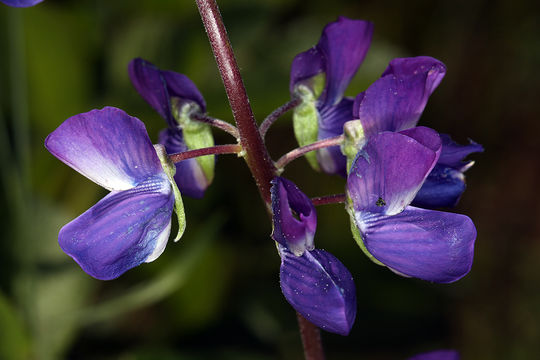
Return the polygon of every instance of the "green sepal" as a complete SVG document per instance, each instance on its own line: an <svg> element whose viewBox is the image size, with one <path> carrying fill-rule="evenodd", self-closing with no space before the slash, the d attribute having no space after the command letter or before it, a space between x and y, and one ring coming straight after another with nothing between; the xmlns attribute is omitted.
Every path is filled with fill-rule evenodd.
<svg viewBox="0 0 540 360"><path fill-rule="evenodd" d="M356 224L352 202L349 196L347 194L347 202L346 209L349 214L350 218L350 224L351 230L353 237L358 245L367 257L372 261L378 265L385 266L385 265L376 259L367 249L363 241L362 237L358 228Z"/></svg>
<svg viewBox="0 0 540 360"><path fill-rule="evenodd" d="M300 146L306 146L318 140L318 131L320 115L316 106L316 101L324 89L325 81L325 73L319 73L311 78L302 82L296 86L294 92L301 100L300 104L294 108L293 117L293 127L296 138ZM320 167L318 163L315 150L304 155L313 169L320 171Z"/></svg>
<svg viewBox="0 0 540 360"><path fill-rule="evenodd" d="M193 150L208 147L214 146L214 140L211 128L208 124L192 119L192 114L195 113L200 112L200 107L194 102L186 102L178 98L172 98L172 102L173 114L175 118L182 130L184 140L189 150ZM214 177L215 159L215 155L198 156L196 159L204 174L208 185L212 182Z"/></svg>
<svg viewBox="0 0 540 360"><path fill-rule="evenodd" d="M341 146L341 151L343 155L347 158L347 174L349 174L353 162L359 150L365 145L366 141L363 128L360 120L353 120L345 123L344 126L344 140Z"/></svg>
<svg viewBox="0 0 540 360"><path fill-rule="evenodd" d="M160 144L156 144L154 147L159 158L165 173L166 173L173 191L175 204L174 205L174 210L176 214L178 222L178 231L176 236L173 241L176 242L182 237L186 227L186 220L184 208L182 199L181 194L175 181L174 176L176 172L176 166L169 157L166 152L164 146Z"/></svg>

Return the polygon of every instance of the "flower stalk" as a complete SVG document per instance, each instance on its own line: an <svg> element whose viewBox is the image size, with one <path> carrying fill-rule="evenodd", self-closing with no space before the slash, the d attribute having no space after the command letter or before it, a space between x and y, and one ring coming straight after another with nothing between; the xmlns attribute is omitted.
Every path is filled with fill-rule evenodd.
<svg viewBox="0 0 540 360"><path fill-rule="evenodd" d="M230 144L226 145L219 145L211 147L201 148L173 154L169 154L169 158L171 159L173 163L177 163L185 160L202 156L210 155L227 154L238 154L242 151L242 147L237 144Z"/></svg>
<svg viewBox="0 0 540 360"><path fill-rule="evenodd" d="M191 117L196 120L210 125L214 127L224 131L237 138L239 137L238 129L233 125L223 120L211 117L204 114L196 113L192 113Z"/></svg>
<svg viewBox="0 0 540 360"><path fill-rule="evenodd" d="M260 194L268 209L270 209L271 199L270 192L271 182L275 175L276 170L265 146L256 123L240 73L239 68L236 62L222 18L215 0L196 0L197 5L213 51L224 85L240 136L240 143L246 155L245 159L258 187ZM324 358L319 329L298 314L302 340L306 359L318 360Z"/></svg>
<svg viewBox="0 0 540 360"><path fill-rule="evenodd" d="M271 203L270 194L271 181L275 175L275 168L259 133L258 129L240 73L219 9L215 0L196 0L197 5L212 48L233 114L240 136L240 143L246 154L245 159L255 180L262 198L267 206Z"/></svg>
<svg viewBox="0 0 540 360"><path fill-rule="evenodd" d="M305 360L325 360L324 349L322 348L322 344L319 329L297 312L297 318L304 351Z"/></svg>
<svg viewBox="0 0 540 360"><path fill-rule="evenodd" d="M287 164L296 159L312 151L325 148L332 146L342 145L341 144L345 138L342 134L337 136L320 140L308 145L297 148L287 153L280 158L276 163L276 167L278 171L282 171Z"/></svg>
<svg viewBox="0 0 540 360"><path fill-rule="evenodd" d="M295 99L291 100L278 108L268 115L261 124L259 128L260 135L264 139L267 132L274 122L278 119L283 115L297 106L301 101L300 97Z"/></svg>
<svg viewBox="0 0 540 360"><path fill-rule="evenodd" d="M331 204L342 204L346 202L346 195L344 194L332 194L334 195L330 195L317 197L312 198L311 200L314 206L326 205Z"/></svg>

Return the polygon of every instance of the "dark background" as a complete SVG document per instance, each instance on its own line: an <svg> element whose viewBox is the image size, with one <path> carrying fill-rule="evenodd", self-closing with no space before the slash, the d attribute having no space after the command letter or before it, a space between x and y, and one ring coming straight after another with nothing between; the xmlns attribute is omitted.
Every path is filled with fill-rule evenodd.
<svg viewBox="0 0 540 360"><path fill-rule="evenodd" d="M154 142L165 122L134 92L127 74L127 63L138 55L163 68L187 74L204 94L211 116L233 121L226 98L194 1L187 0L45 1L32 9L13 9L0 4L0 96L2 193L0 255L0 359L299 359L302 352L294 313L281 294L278 281L279 259L269 235L272 229L246 166L232 155L219 157L215 179L203 200L184 199L189 227L179 244L170 244L158 261L135 268L115 281L101 282L88 277L56 244L58 229L94 204L107 192L61 163L43 148L43 139L69 116L108 105L119 107L144 121ZM477 164L467 173L468 189L455 211L471 216L479 230L472 273L455 284L441 285L402 278L370 262L355 244L349 231L348 216L339 205L318 207L317 246L331 251L351 270L357 284L358 312L355 325L349 337L323 333L328 359L403 359L415 353L440 348L458 348L465 359L535 359L540 357L540 217L538 182L540 176L539 107L540 24L536 1L383 1L223 0L220 5L256 116L259 121L288 99L288 71L294 55L317 43L323 26L340 15L373 21L376 27L370 52L346 94L352 97L378 78L393 57L430 55L447 64L447 76L430 99L420 123L449 134L464 144L469 137L485 146L486 152L474 155ZM314 173L304 160L297 160L283 173L311 196L343 192L344 179ZM295 146L289 114L270 130L267 141L274 160ZM229 135L215 131L217 143L231 143Z"/></svg>

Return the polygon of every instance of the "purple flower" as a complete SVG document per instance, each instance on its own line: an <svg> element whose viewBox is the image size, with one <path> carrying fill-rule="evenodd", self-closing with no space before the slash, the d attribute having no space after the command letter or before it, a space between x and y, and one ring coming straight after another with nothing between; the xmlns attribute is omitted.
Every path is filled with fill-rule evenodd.
<svg viewBox="0 0 540 360"><path fill-rule="evenodd" d="M441 141L436 131L423 127L417 127L396 133L392 132L383 132L369 137L366 145L358 154L353 163L347 182L347 192L349 199L349 210L353 224L353 233L362 250L375 262L386 266L400 275L441 283L447 283L455 281L466 275L472 266L474 242L476 237L476 230L471 220L463 215L424 209L409 206L439 158L441 149Z"/></svg>
<svg viewBox="0 0 540 360"><path fill-rule="evenodd" d="M175 169L169 161L161 145L153 146L141 121L116 108L108 107L101 110L96 110L70 117L46 138L45 146L58 159L111 192L91 208L60 230L59 241L61 248L77 262L85 272L98 279L105 280L113 279L141 263L154 261L163 251L169 238L173 208L177 211L179 226L178 241L185 227L185 222L181 197L172 178Z"/></svg>
<svg viewBox="0 0 540 360"><path fill-rule="evenodd" d="M353 114L355 119L360 119L366 136L370 136L383 131L399 131L416 126L430 96L440 83L446 72L446 68L443 63L431 57L422 56L413 58L399 58L392 60L379 79L372 84L367 90L357 95L353 107Z"/></svg>
<svg viewBox="0 0 540 360"><path fill-rule="evenodd" d="M16 7L30 7L36 5L44 0L0 0L0 1L9 6Z"/></svg>
<svg viewBox="0 0 540 360"><path fill-rule="evenodd" d="M277 176L272 182L273 239L279 243L278 248L281 257L280 284L283 294L292 307L315 325L327 331L343 335L348 335L354 322L356 314L356 291L352 276L345 266L331 254L325 251L314 248L313 239L316 228L316 216L315 209L310 199L297 188L295 184L288 180Z"/></svg>
<svg viewBox="0 0 540 360"><path fill-rule="evenodd" d="M415 127L427 103L429 97L441 82L446 72L446 68L443 63L431 57L422 56L413 58L400 58L392 60L380 78L371 85L366 91L361 93L356 97L353 107L353 118L360 119L365 136L369 137L383 131L399 131ZM424 186L420 191L414 205L431 208L455 206L465 188L465 180L463 172L471 166L473 162L461 162L469 153L483 151L482 147L475 143L465 146L458 145L452 141L448 135L440 135L443 141L441 155L439 161L426 180Z"/></svg>
<svg viewBox="0 0 540 360"><path fill-rule="evenodd" d="M185 75L169 71L162 71L149 62L137 57L131 61L128 68L130 78L134 86L141 96L167 121L168 127L160 133L159 142L164 145L168 153L177 153L202 147L208 147L214 144L210 128L205 124L191 120L191 116L196 113L201 114L206 112L206 104L201 94L193 82ZM215 157L211 155L187 160L176 163L177 170L175 177L178 186L183 194L196 198L201 198L207 188L213 180Z"/></svg>
<svg viewBox="0 0 540 360"><path fill-rule="evenodd" d="M426 353L418 354L409 358L408 360L460 360L460 357L458 352L454 350L438 350L429 352Z"/></svg>
<svg viewBox="0 0 540 360"><path fill-rule="evenodd" d="M347 121L352 119L352 99L343 97L345 90L364 59L370 44L374 26L370 22L339 17L337 21L331 23L326 26L317 45L295 57L291 66L290 85L291 96L301 98L301 103L295 109L293 118L296 138L301 146L343 133L343 124ZM306 156L311 165L316 169L322 168L325 173L346 175L346 161L340 151L339 145L311 153Z"/></svg>
<svg viewBox="0 0 540 360"><path fill-rule="evenodd" d="M314 250L314 237L316 229L317 218L314 206L308 197L302 192L298 188L293 182L281 177L277 177L272 181L271 196L272 200L273 222L273 227L272 238L277 242L284 246L297 256L301 256L305 250Z"/></svg>

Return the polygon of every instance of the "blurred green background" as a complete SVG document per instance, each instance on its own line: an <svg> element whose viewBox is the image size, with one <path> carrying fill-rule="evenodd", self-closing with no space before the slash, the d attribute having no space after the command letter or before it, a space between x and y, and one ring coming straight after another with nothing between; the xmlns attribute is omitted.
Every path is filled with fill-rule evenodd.
<svg viewBox="0 0 540 360"><path fill-rule="evenodd" d="M133 269L115 281L101 282L88 277L57 245L57 231L107 193L60 162L43 148L44 138L69 116L108 105L119 107L144 121L154 142L165 123L133 90L127 74L127 64L133 57L142 57L163 68L187 74L205 95L210 115L231 121L230 109L194 1L188 0L47 1L31 9L14 9L0 4L0 132L2 202L0 252L0 359L298 359L302 356L295 315L280 293L278 278L279 260L269 236L271 227L246 166L232 155L219 157L215 182L202 200L185 199L188 227L180 243L170 245L158 261ZM399 277L367 260L350 235L347 214L337 205L318 207L317 246L333 252L352 271L358 290L358 316L349 338L323 333L328 359L403 359L415 353L440 348L458 348L466 359L540 359L540 208L538 182L540 175L539 108L540 22L537 1L383 1L225 0L219 2L256 116L259 120L288 100L288 70L294 55L316 43L325 24L340 15L374 21L375 32L370 52L346 94L353 96L376 80L393 57L428 55L441 59L449 68L445 80L431 98L420 123L451 135L464 144L469 137L484 145L487 152L473 156L477 163L467 174L468 188L456 210L474 219L478 230L474 267L469 275L455 284L440 285ZM297 160L284 173L311 196L343 192L344 179L314 174L303 160ZM295 146L288 114L269 131L268 144L274 159ZM217 143L231 143L229 135L215 131Z"/></svg>

